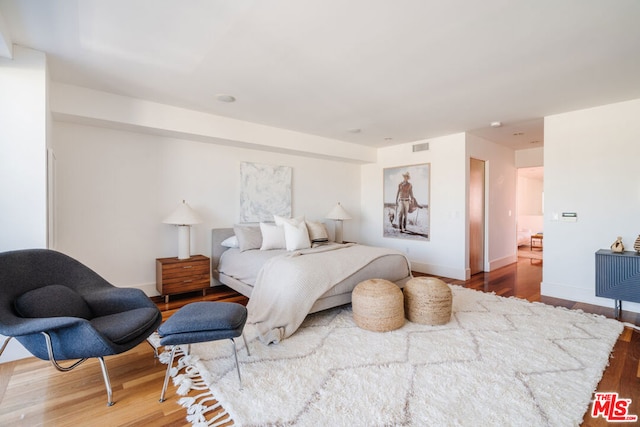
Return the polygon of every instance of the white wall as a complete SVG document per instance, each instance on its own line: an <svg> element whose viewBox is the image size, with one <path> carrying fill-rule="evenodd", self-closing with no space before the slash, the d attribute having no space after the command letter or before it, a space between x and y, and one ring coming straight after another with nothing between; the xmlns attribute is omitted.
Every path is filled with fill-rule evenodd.
<svg viewBox="0 0 640 427"><path fill-rule="evenodd" d="M626 248L631 249L640 231L640 182L637 165L640 158L640 100L636 100L551 116L545 119L545 149L544 154L545 176L545 257L543 272L542 294L562 298L613 307L613 300L595 297L595 251L608 247L621 235ZM574 223L558 221L553 218L563 212L576 212L579 220ZM623 309L640 312L640 303L623 303Z"/></svg>
<svg viewBox="0 0 640 427"><path fill-rule="evenodd" d="M493 143L471 134L466 135L467 159L472 158L485 161L485 255L485 271L491 271L517 261L516 228L516 192L517 172L515 166L515 155L513 150L504 146Z"/></svg>
<svg viewBox="0 0 640 427"><path fill-rule="evenodd" d="M515 153L515 166L518 168L535 167L539 167L544 165L544 147L539 147L537 148L518 150Z"/></svg>
<svg viewBox="0 0 640 427"><path fill-rule="evenodd" d="M364 243L395 248L407 254L415 271L463 280L469 277L467 192L470 157L486 161L486 208L487 212L486 229L485 269L489 271L516 261L515 230L515 180L514 152L510 149L471 135L462 133L443 137L380 149L377 164L362 165L362 186L361 191L362 209L361 236ZM430 162L431 166L430 224L431 236L429 242L382 237L383 168L396 167ZM429 151L412 152L412 145L429 142Z"/></svg>
<svg viewBox="0 0 640 427"><path fill-rule="evenodd" d="M0 57L0 222L0 251L30 248L46 248L47 223L46 128L47 106L46 56L40 52L16 46L13 60Z"/></svg>
<svg viewBox="0 0 640 427"><path fill-rule="evenodd" d="M47 196L46 154L47 140L46 126L47 120L47 81L46 58L43 53L15 45L13 60L0 57L0 251L4 251L31 248L44 248L47 244ZM31 355L16 341L12 340L0 359L1 363ZM4 340L4 336L0 336L0 342Z"/></svg>
<svg viewBox="0 0 640 427"><path fill-rule="evenodd" d="M466 205L465 193L467 166L465 159L465 134L457 134L414 143L429 142L430 147L429 151L412 152L412 143L379 149L377 163L361 166L361 239L363 243L394 248L406 253L412 264L412 268L417 271L454 278L465 279L467 261L465 253L466 229L465 221ZM430 210L430 238L429 242L382 237L383 205L383 168L431 163Z"/></svg>
<svg viewBox="0 0 640 427"><path fill-rule="evenodd" d="M517 224L518 230L529 230L533 233L544 232L543 215L543 195L544 187L543 180L531 178L520 174L517 181L517 199L518 217Z"/></svg>
<svg viewBox="0 0 640 427"><path fill-rule="evenodd" d="M192 253L210 254L210 229L214 227L230 227L239 220L240 166L243 161L292 167L292 210L294 215L304 215L311 220L324 220L331 232L334 224L323 218L338 201L355 217L344 223L345 240L359 240L360 180L360 166L354 163L327 160L199 142L55 121L53 134L55 155L57 159L57 198L56 202L57 232L56 248L80 260L117 286L140 287L150 294L155 294L155 258L177 256L177 231L174 226L162 224L162 220L174 210L184 198L204 220L192 229Z"/></svg>

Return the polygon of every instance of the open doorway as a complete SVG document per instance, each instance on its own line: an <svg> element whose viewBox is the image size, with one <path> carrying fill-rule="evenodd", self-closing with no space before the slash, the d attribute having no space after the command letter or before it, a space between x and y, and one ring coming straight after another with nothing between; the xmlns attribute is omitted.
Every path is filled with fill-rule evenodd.
<svg viewBox="0 0 640 427"><path fill-rule="evenodd" d="M518 168L517 191L517 236L518 256L535 259L542 259L544 244L544 229L543 225L544 205L544 167L538 167Z"/></svg>

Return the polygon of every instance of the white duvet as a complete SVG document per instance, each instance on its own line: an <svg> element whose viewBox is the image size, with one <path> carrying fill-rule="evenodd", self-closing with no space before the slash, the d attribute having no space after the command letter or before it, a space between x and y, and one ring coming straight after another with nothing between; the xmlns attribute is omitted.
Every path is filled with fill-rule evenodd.
<svg viewBox="0 0 640 427"><path fill-rule="evenodd" d="M293 334L298 328L317 299L336 284L355 273L374 260L386 256L404 256L401 252L384 248L350 244L318 247L289 253L268 260L258 274L248 305L248 322L255 325L261 341L266 344L276 343Z"/></svg>

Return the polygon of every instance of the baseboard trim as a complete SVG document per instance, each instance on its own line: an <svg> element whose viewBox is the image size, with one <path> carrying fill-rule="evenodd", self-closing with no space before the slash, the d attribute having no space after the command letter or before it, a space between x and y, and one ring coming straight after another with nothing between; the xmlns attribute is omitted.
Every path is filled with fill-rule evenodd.
<svg viewBox="0 0 640 427"><path fill-rule="evenodd" d="M458 280L467 280L467 269L457 269L449 267L434 265L423 263L411 261L411 267L413 271L436 276L446 277Z"/></svg>
<svg viewBox="0 0 640 427"><path fill-rule="evenodd" d="M540 289L541 295L589 304L603 307L614 308L616 302L612 299L604 298L595 296L595 288L590 289L584 288L580 288L564 284L553 283L542 281ZM622 301L622 310L636 313L640 313L640 304L630 302Z"/></svg>
<svg viewBox="0 0 640 427"><path fill-rule="evenodd" d="M497 269L514 263L517 262L517 255L510 255L505 257L491 261L489 263L489 271L493 271Z"/></svg>

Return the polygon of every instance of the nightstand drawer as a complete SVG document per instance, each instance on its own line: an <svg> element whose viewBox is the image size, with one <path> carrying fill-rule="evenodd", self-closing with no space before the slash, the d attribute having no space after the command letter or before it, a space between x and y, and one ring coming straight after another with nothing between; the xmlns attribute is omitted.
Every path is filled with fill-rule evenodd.
<svg viewBox="0 0 640 427"><path fill-rule="evenodd" d="M169 282L163 283L162 292L165 295L169 295L200 290L208 288L210 284L209 278L201 279L189 279L185 278L185 279L178 282L173 283Z"/></svg>
<svg viewBox="0 0 640 427"><path fill-rule="evenodd" d="M200 255L196 255L187 259L181 260L177 258L161 258L156 260L156 287L159 293L165 297L165 302L168 302L168 295L202 290L204 296L206 288L210 287L210 258Z"/></svg>

